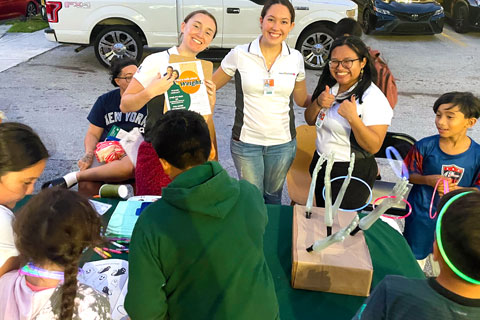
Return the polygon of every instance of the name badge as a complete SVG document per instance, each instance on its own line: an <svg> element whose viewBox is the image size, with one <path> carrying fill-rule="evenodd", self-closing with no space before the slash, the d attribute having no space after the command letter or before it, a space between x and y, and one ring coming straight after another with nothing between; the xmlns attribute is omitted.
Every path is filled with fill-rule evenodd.
<svg viewBox="0 0 480 320"><path fill-rule="evenodd" d="M264 95L273 95L274 93L274 79L265 79L264 82Z"/></svg>
<svg viewBox="0 0 480 320"><path fill-rule="evenodd" d="M315 124L318 129L321 129L324 123L324 120L327 114L327 110L329 109L321 109L318 116Z"/></svg>

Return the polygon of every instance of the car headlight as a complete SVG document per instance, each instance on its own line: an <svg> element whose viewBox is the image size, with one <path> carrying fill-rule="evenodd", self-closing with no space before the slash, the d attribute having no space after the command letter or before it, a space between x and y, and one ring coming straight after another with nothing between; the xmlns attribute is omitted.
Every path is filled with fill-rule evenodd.
<svg viewBox="0 0 480 320"><path fill-rule="evenodd" d="M393 16L393 14L388 10L380 8L374 6L373 9L377 12L384 15L389 15Z"/></svg>
<svg viewBox="0 0 480 320"><path fill-rule="evenodd" d="M347 10L346 13L346 14L348 18L352 18L355 19L356 17L356 10L354 9L349 9L351 10Z"/></svg>
<svg viewBox="0 0 480 320"><path fill-rule="evenodd" d="M444 12L443 8L439 8L441 9L436 10L434 14L435 15L440 15L444 13Z"/></svg>

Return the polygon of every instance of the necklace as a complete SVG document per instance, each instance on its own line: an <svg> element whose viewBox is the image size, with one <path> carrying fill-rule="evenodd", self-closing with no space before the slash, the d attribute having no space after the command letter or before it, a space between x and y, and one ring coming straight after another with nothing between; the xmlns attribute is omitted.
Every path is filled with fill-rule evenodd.
<svg viewBox="0 0 480 320"><path fill-rule="evenodd" d="M20 274L40 278L46 278L55 280L59 280L63 281L64 279L64 272L60 271L54 271L48 270L35 266L33 263L29 262L29 263L20 269L19 272ZM79 269L79 273L83 272L83 271L80 267Z"/></svg>

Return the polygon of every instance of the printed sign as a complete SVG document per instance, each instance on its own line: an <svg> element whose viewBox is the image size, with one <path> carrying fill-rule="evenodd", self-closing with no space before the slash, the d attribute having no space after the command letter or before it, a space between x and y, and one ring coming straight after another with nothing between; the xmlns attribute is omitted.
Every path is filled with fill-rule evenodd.
<svg viewBox="0 0 480 320"><path fill-rule="evenodd" d="M166 93L166 101L168 110L185 109L198 112L202 115L207 115L211 114L211 110L205 83L204 84L205 79L201 62L199 61L190 61L188 62L184 62L170 63L166 69L161 73L165 76L172 77L174 78L174 83Z"/></svg>

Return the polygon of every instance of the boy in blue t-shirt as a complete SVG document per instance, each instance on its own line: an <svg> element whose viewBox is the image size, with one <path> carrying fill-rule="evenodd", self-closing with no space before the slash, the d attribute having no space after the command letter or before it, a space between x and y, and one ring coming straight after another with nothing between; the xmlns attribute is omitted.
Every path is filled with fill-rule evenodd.
<svg viewBox="0 0 480 320"><path fill-rule="evenodd" d="M404 161L410 173L410 182L414 184L408 198L413 210L411 215L405 219L405 226L404 235L418 261L425 258L433 251L434 232L437 218L435 215L439 198L446 192L443 182L440 182L433 203L431 217L429 213L432 194L438 179L445 179L448 183L449 191L461 188L470 187L480 188L480 145L467 136L467 130L472 127L480 116L480 100L468 92L452 92L443 94L434 104L433 109L436 115L435 122L439 134L421 139L411 149Z"/></svg>

